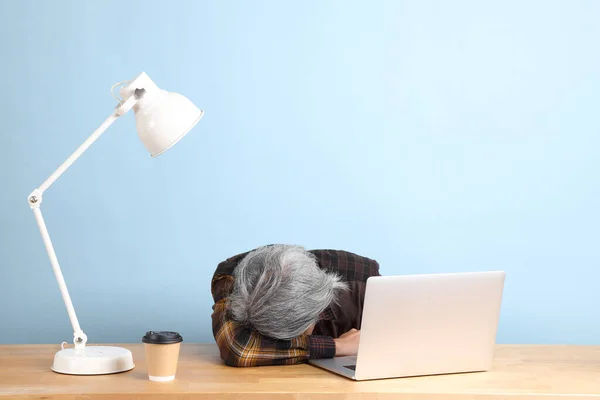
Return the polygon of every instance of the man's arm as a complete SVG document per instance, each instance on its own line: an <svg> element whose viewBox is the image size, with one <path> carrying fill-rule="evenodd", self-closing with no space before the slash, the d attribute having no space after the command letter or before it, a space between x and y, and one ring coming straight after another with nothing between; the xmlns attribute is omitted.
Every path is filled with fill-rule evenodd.
<svg viewBox="0 0 600 400"><path fill-rule="evenodd" d="M226 365L240 367L273 365L296 364L305 362L310 358L330 358L335 356L336 344L330 336L305 335L289 340L280 340L266 337L249 327L241 325L230 316L228 305L228 297L233 288L233 275L214 275L211 287L213 298L215 302L213 306L212 321L213 334L220 351L220 355Z"/></svg>
<svg viewBox="0 0 600 400"><path fill-rule="evenodd" d="M347 356L356 356L358 351L358 347L360 339L360 330L353 328L349 331L344 333L337 338L333 339L335 343L336 351L335 355L340 357Z"/></svg>
<svg viewBox="0 0 600 400"><path fill-rule="evenodd" d="M233 285L233 276L228 275L224 276L216 276L213 280L213 295L215 302L213 307L212 320L213 335L219 348L221 357L226 365L239 367L294 364L304 362L310 358L322 358L335 356L335 343L331 337L325 336L311 336L303 335L290 340L279 340L266 337L249 327L241 325L231 317L228 307L228 296Z"/></svg>

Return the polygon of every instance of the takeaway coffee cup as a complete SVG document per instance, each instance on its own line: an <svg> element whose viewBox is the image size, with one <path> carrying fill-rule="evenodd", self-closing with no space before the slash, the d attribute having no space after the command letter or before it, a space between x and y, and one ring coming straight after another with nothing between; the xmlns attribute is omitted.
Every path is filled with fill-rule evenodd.
<svg viewBox="0 0 600 400"><path fill-rule="evenodd" d="M148 331L142 339L144 344L149 380L157 382L165 382L174 380L176 373L181 342L183 340L180 334L176 332L164 331Z"/></svg>

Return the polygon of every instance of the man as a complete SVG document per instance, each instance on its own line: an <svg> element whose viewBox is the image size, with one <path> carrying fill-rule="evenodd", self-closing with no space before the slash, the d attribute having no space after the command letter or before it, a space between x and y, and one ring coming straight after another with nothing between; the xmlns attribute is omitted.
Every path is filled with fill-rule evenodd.
<svg viewBox="0 0 600 400"><path fill-rule="evenodd" d="M374 260L345 251L333 250L318 250L306 251L303 247L286 245L270 245L234 256L220 263L213 276L211 287L214 302L212 318L213 334L225 364L238 367L295 364L315 358L330 358L336 356L356 355L358 346L366 282L369 277L379 275L379 264Z"/></svg>

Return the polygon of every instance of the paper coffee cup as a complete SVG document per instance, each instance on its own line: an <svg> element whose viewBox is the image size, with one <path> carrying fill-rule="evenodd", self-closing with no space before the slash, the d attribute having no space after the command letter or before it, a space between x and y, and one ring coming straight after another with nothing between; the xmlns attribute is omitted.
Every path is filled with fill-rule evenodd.
<svg viewBox="0 0 600 400"><path fill-rule="evenodd" d="M172 381L175 377L182 338L177 332L161 331L150 331L141 339L144 343L149 380L157 382L163 382Z"/></svg>

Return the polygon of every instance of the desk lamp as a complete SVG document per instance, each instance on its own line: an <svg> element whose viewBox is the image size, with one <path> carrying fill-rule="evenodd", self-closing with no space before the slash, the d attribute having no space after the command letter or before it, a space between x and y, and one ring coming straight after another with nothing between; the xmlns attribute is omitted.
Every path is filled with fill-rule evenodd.
<svg viewBox="0 0 600 400"><path fill-rule="evenodd" d="M127 371L134 368L132 353L124 348L104 346L86 346L87 337L80 326L48 232L40 208L44 193L100 136L116 119L133 108L138 136L152 157L159 156L185 136L203 116L203 111L199 109L187 98L179 94L162 90L143 72L131 81L124 81L114 85L111 91L119 102L112 113L72 155L36 189L28 196L28 202L33 212L38 225L73 328L73 348L65 348L63 342L62 349L55 354L52 370L58 373L77 375L101 375ZM115 95L113 90L119 86L121 98Z"/></svg>

